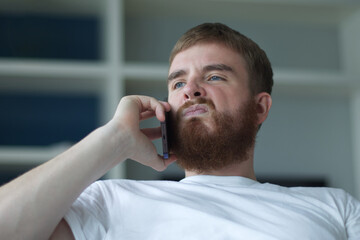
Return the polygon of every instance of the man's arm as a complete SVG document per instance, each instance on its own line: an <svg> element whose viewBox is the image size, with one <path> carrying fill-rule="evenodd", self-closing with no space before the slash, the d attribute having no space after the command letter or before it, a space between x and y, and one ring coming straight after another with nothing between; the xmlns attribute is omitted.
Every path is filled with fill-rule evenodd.
<svg viewBox="0 0 360 240"><path fill-rule="evenodd" d="M156 149L150 140L161 136L159 128L143 131L139 130L139 122L143 119L156 116L161 122L165 118L164 111L170 111L170 104L158 101L153 98L141 96L131 96L122 98L112 120L105 125L97 129L67 151L42 165L28 172L0 188L0 226L1 238L8 239L48 239L59 223L63 224L62 219L72 204L85 188L102 176L113 167L128 158L132 159L157 170L163 170L175 159L164 160L157 154ZM62 229L60 224L58 231Z"/></svg>

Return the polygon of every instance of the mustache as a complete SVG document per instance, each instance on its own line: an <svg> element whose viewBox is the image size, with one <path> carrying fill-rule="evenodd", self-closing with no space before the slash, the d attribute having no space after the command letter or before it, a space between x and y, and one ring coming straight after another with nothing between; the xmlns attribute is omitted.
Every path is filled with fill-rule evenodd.
<svg viewBox="0 0 360 240"><path fill-rule="evenodd" d="M193 105L198 104L204 104L208 105L209 109L214 110L215 108L215 106L212 100L211 99L201 98L196 98L196 99L189 101L185 102L177 111L176 115L178 116L187 108Z"/></svg>

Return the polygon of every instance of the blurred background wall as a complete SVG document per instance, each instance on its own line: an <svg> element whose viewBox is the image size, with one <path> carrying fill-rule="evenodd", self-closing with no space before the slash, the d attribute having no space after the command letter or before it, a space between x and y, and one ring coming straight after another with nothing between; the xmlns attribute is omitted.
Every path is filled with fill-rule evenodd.
<svg viewBox="0 0 360 240"><path fill-rule="evenodd" d="M53 0L49 1L27 0L3 0L0 4L0 72L0 180L4 183L22 172L50 159L84 137L91 131L110 119L121 96L129 94L143 94L162 99L167 95L166 79L168 66L167 62L169 53L178 38L188 29L203 22L222 22L250 37L266 51L274 68L273 106L268 119L258 134L255 156L255 170L260 181L268 181L288 185L308 185L338 187L360 197L360 158L359 147L360 131L358 126L360 106L358 69L360 54L358 43L360 39L360 4L350 1L310 1L255 1L237 0L225 1L197 0L193 1L99 0ZM184 173L174 164L161 174L131 161L127 161L108 173L105 178L157 179L181 179ZM158 126L159 122L153 119L142 122L142 127ZM160 142L155 141L157 148L161 153Z"/></svg>

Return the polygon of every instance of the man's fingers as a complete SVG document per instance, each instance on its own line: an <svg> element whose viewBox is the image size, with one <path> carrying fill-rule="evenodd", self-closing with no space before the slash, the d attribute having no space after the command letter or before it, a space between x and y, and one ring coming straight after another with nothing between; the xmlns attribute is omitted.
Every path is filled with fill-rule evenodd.
<svg viewBox="0 0 360 240"><path fill-rule="evenodd" d="M140 130L139 124L141 120L147 119L155 116L160 121L165 121L165 112L170 110L170 104L166 102L160 101L152 97L142 96L132 96L127 96L122 98L120 102L113 118L113 122L122 126L126 126L126 128L134 138L132 142L134 143L129 150L131 152L129 158L134 160L147 166L149 166L159 171L163 171L174 159L172 158L164 160L162 156L158 155L155 145L150 141L161 137L161 127L149 128Z"/></svg>
<svg viewBox="0 0 360 240"><path fill-rule="evenodd" d="M171 111L170 110L171 108L169 103L163 101L159 101L159 102L162 107L160 107L156 108L155 112L157 117L160 122L166 121L165 120L165 112Z"/></svg>
<svg viewBox="0 0 360 240"><path fill-rule="evenodd" d="M119 117L123 116L123 111L128 113L132 111L137 111L137 116L134 116L135 112L132 115L129 120L132 121L136 121L136 117L139 120L145 119L156 116L159 121L165 121L165 111L170 111L170 104L166 102L160 101L152 97L144 96L138 96L132 95L134 96L127 96L122 98L119 105L115 117Z"/></svg>
<svg viewBox="0 0 360 240"><path fill-rule="evenodd" d="M168 103L161 101L158 100L152 97L142 96L133 96L137 98L139 106L141 105L140 112L141 113L149 111L154 111L159 121L163 121L165 120L165 116L164 112L170 110L170 106Z"/></svg>
<svg viewBox="0 0 360 240"><path fill-rule="evenodd" d="M171 155L169 159L162 159L164 158L160 155L158 155L158 162L157 160L158 164L156 166L152 166L152 168L158 171L163 171L172 163L176 161L176 157L173 155L172 157Z"/></svg>
<svg viewBox="0 0 360 240"><path fill-rule="evenodd" d="M159 121L165 121L165 115L164 111L166 112L170 110L170 106L167 102L159 101L157 102L161 104L159 105L156 103L153 104L156 105L155 110L151 108L147 109L143 108L142 111L141 113L140 111L140 120L145 120L151 118L155 116L157 117ZM151 103L151 98L149 103ZM156 98L155 101L157 101Z"/></svg>
<svg viewBox="0 0 360 240"><path fill-rule="evenodd" d="M169 158L168 159L164 159L164 163L167 169L168 165L169 165L177 160L177 158L174 154L170 154Z"/></svg>
<svg viewBox="0 0 360 240"><path fill-rule="evenodd" d="M161 128L159 127L155 128L149 128L141 129L141 132L145 135L151 140L152 140L156 139L161 138Z"/></svg>
<svg viewBox="0 0 360 240"><path fill-rule="evenodd" d="M147 111L140 113L140 120L145 120L151 118L155 116L155 112L151 110L147 110Z"/></svg>

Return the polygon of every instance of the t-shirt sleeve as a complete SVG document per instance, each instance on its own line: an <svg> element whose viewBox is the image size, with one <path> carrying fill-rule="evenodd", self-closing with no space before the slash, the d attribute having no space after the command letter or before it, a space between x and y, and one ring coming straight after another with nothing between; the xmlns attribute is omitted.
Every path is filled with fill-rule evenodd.
<svg viewBox="0 0 360 240"><path fill-rule="evenodd" d="M78 198L73 204L68 212L64 217L71 229L76 240L95 239L103 239L106 235L107 230L108 226L108 218L106 208L106 204L102 190L99 182L95 182L86 189Z"/></svg>
<svg viewBox="0 0 360 240"><path fill-rule="evenodd" d="M347 194L347 202L345 214L345 223L347 231L348 239L351 240L356 240L360 239L360 201L356 199L349 194Z"/></svg>

